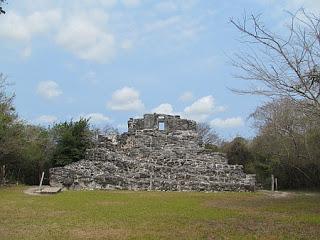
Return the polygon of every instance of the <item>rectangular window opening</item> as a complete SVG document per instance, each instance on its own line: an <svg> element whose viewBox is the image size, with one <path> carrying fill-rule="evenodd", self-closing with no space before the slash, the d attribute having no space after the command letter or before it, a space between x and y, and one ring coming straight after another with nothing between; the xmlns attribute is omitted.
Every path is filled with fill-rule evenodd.
<svg viewBox="0 0 320 240"><path fill-rule="evenodd" d="M165 130L165 123L164 122L159 122L158 129L158 130L162 131Z"/></svg>

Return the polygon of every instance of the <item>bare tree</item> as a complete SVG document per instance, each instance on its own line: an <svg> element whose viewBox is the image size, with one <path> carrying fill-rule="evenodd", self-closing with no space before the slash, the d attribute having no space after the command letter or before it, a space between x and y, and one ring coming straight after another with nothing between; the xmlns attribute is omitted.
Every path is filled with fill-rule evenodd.
<svg viewBox="0 0 320 240"><path fill-rule="evenodd" d="M0 15L3 14L7 13L3 10L3 9L1 5L5 2L7 1L5 0L0 0Z"/></svg>
<svg viewBox="0 0 320 240"><path fill-rule="evenodd" d="M295 14L289 13L291 20L287 29L278 34L266 28L264 24L260 20L260 15L256 16L245 16L242 21L231 19L231 23L241 32L244 38L244 43L250 47L248 52L244 52L238 53L232 61L233 65L242 71L237 77L250 81L252 85L247 89L242 90L236 89L232 90L241 94L248 94L261 95L273 97L284 97L292 99L307 109L309 113L315 113L320 116L320 16L311 13L307 13L302 9Z"/></svg>
<svg viewBox="0 0 320 240"><path fill-rule="evenodd" d="M198 123L197 126L197 130L200 140L205 144L215 145L219 146L221 144L221 140L218 135L211 127L208 123Z"/></svg>
<svg viewBox="0 0 320 240"><path fill-rule="evenodd" d="M13 114L15 110L13 106L13 100L15 96L14 94L8 94L7 91L6 92L8 86L10 86L10 85L7 80L7 78L4 74L0 73L0 114L5 114L9 115L13 117L14 114Z"/></svg>
<svg viewBox="0 0 320 240"><path fill-rule="evenodd" d="M103 129L103 133L106 135L118 135L120 133L119 129L116 128L109 124L106 124L104 128Z"/></svg>

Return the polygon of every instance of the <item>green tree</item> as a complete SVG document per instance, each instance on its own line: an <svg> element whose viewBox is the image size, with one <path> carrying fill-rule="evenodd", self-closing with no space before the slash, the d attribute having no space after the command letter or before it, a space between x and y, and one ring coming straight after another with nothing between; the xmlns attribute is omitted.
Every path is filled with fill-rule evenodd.
<svg viewBox="0 0 320 240"><path fill-rule="evenodd" d="M236 137L230 142L225 144L222 149L226 154L230 164L234 164L243 165L246 172L251 173L254 171L251 168L252 156L250 151L248 147L248 141L245 139L241 137Z"/></svg>
<svg viewBox="0 0 320 240"><path fill-rule="evenodd" d="M20 173L17 177L25 183L34 185L39 183L41 176L42 172L46 172L45 176L48 176L49 172L48 170L52 165L52 157L54 149L54 144L49 130L45 128L38 126L29 125L25 124L23 131L24 132L23 137L24 143L21 150L23 154L22 153L21 160Z"/></svg>
<svg viewBox="0 0 320 240"><path fill-rule="evenodd" d="M57 124L52 128L53 139L56 145L53 155L53 166L63 166L79 160L83 159L85 154L85 150L91 145L92 141L92 134L89 127L89 119L81 119L78 121L73 121Z"/></svg>
<svg viewBox="0 0 320 240"><path fill-rule="evenodd" d="M21 142L21 125L18 120L13 104L14 94L8 94L8 90L7 88L8 84L3 74L0 74L0 161L1 167L5 166L7 170L7 173L14 167L14 162L17 158L20 152ZM1 176L3 180L8 174L5 174L6 176Z"/></svg>
<svg viewBox="0 0 320 240"><path fill-rule="evenodd" d="M258 108L252 116L255 122L255 126L258 130L258 134L253 141L251 147L251 151L254 155L256 171L260 165L260 170L264 169L268 174L273 174L278 177L280 186L286 188L316 187L320 186L320 179L319 175L320 171L319 150L320 134L319 119L315 115L312 119L297 107L301 105L288 98L278 100L274 100ZM269 177L260 172L261 179Z"/></svg>

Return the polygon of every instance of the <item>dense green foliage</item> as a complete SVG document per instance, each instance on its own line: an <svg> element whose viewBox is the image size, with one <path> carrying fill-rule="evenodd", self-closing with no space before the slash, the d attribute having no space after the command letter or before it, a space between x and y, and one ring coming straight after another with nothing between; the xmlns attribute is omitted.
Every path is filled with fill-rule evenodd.
<svg viewBox="0 0 320 240"><path fill-rule="evenodd" d="M253 116L259 133L254 139L252 143L251 150L255 155L255 162L269 165L270 172L279 178L281 187L290 188L320 187L320 156L319 152L320 140L320 120L319 116L305 114L302 109L299 108L297 103L285 98L286 99L275 100L257 109Z"/></svg>
<svg viewBox="0 0 320 240"><path fill-rule="evenodd" d="M222 151L226 153L230 163L244 165L245 172L257 174L258 182L264 186L269 188L271 174L278 178L280 188L320 188L320 116L308 115L299 108L299 104L287 98L274 100L258 108L252 115L255 127L259 132L253 139L249 141L239 137L230 142L223 145Z"/></svg>
<svg viewBox="0 0 320 240"><path fill-rule="evenodd" d="M230 164L234 164L243 165L247 168L252 160L252 156L248 146L248 141L245 139L241 137L236 137L229 143L225 143L223 147L223 150L226 154Z"/></svg>
<svg viewBox="0 0 320 240"><path fill-rule="evenodd" d="M79 121L73 122L73 121L57 124L53 127L52 132L54 141L56 145L54 150L53 157L53 166L63 166L71 163L75 161L78 161L84 158L85 150L89 147L91 143L90 139L92 134L89 128L89 119L80 119Z"/></svg>
<svg viewBox="0 0 320 240"><path fill-rule="evenodd" d="M13 105L14 95L8 94L7 83L3 75L0 75L0 183L7 182L21 182L29 184L38 184L42 172L45 171L47 176L50 167L63 166L72 162L77 161L84 157L85 150L91 143L91 138L92 134L89 128L89 120L85 119L81 119L77 121L66 122L54 125L53 128L47 128L31 125L20 120Z"/></svg>

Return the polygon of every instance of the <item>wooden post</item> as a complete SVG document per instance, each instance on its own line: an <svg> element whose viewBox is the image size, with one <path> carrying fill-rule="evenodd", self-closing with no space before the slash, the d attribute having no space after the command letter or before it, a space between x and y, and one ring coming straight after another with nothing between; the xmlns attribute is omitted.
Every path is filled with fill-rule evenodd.
<svg viewBox="0 0 320 240"><path fill-rule="evenodd" d="M41 180L40 183L39 188L39 192L41 192L41 189L44 177L44 172L42 172Z"/></svg>
<svg viewBox="0 0 320 240"><path fill-rule="evenodd" d="M275 190L278 191L278 182L276 177L275 180Z"/></svg>
<svg viewBox="0 0 320 240"><path fill-rule="evenodd" d="M274 191L274 176L272 173L271 178L271 191Z"/></svg>

